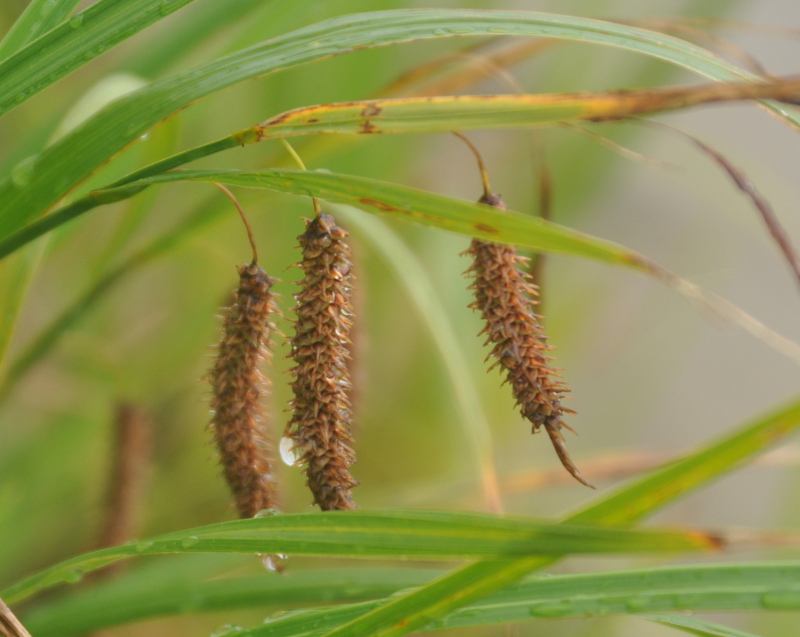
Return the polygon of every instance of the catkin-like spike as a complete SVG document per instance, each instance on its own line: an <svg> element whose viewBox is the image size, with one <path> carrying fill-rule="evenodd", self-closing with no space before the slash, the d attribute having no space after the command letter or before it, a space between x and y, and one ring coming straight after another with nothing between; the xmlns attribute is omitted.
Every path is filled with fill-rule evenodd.
<svg viewBox="0 0 800 637"><path fill-rule="evenodd" d="M533 432L544 426L562 464L571 475L584 485L592 487L582 476L568 454L560 428L569 428L563 421L563 414L575 413L561 405L561 397L569 391L549 364L550 358L546 353L551 350L543 327L533 310L538 291L528 275L520 267L527 259L518 255L514 247L474 239L468 252L474 260L467 272L475 279L471 287L475 293L475 301L469 307L480 311L485 322L486 343L493 346L489 356L496 359L492 366L500 365L507 372L507 382L511 385L514 396L523 416L531 422ZM505 209L505 205L498 195L486 195L479 202Z"/></svg>
<svg viewBox="0 0 800 637"><path fill-rule="evenodd" d="M293 440L298 463L306 465L307 483L317 504L324 510L339 510L356 508L350 490L359 483L350 475L349 468L355 461L351 432L351 408L347 393L351 386L347 363L352 310L350 298L351 286L351 269L350 250L345 241L346 231L338 227L331 215L321 214L307 224L307 230L298 238L302 252L301 268L305 275L300 283L302 290L297 295L295 334L292 341L292 357L296 364L294 369L292 416L284 435Z"/></svg>
<svg viewBox="0 0 800 637"><path fill-rule="evenodd" d="M269 441L264 429L265 410L262 403L269 384L260 367L270 358L271 334L276 328L269 318L277 312L271 289L274 281L256 263L238 266L240 283L233 303L224 319L222 337L211 375L213 416L210 424L219 453L224 476L231 490L241 518L250 518L263 509L276 508L276 485L269 458Z"/></svg>

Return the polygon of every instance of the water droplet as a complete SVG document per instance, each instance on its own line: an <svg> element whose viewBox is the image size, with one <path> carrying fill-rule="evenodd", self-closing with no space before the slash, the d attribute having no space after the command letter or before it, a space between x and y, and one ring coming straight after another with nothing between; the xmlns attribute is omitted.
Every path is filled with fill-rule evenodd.
<svg viewBox="0 0 800 637"><path fill-rule="evenodd" d="M286 437L282 437L279 444L279 451L282 461L289 466L294 466L298 464L301 456L295 447L295 442L290 438Z"/></svg>
<svg viewBox="0 0 800 637"><path fill-rule="evenodd" d="M69 25L73 28L77 28L82 25L84 21L84 16L82 12L73 16L69 20Z"/></svg>
<svg viewBox="0 0 800 637"><path fill-rule="evenodd" d="M180 543L181 547L185 548L187 549L197 545L199 542L199 538L195 536L191 536L183 539Z"/></svg>
<svg viewBox="0 0 800 637"><path fill-rule="evenodd" d="M555 617L564 615L572 611L574 607L573 603L568 600L562 600L560 601L546 602L535 605L530 608L530 613L533 615L543 617Z"/></svg>
<svg viewBox="0 0 800 637"><path fill-rule="evenodd" d="M84 573L81 569L73 569L66 574L64 578L66 582L74 584L79 582L83 579Z"/></svg>
<svg viewBox="0 0 800 637"><path fill-rule="evenodd" d="M508 29L496 27L492 27L488 29L488 32L494 34L506 34L511 32Z"/></svg>
<svg viewBox="0 0 800 637"><path fill-rule="evenodd" d="M438 29L434 29L433 34L437 36L443 36L448 34L448 30L447 32L446 30L441 28L436 28Z"/></svg>
<svg viewBox="0 0 800 637"><path fill-rule="evenodd" d="M154 544L152 541L140 541L133 544L134 550L138 553L143 553L149 550Z"/></svg>
<svg viewBox="0 0 800 637"><path fill-rule="evenodd" d="M457 27L455 28L449 28L449 32L456 35L464 35L472 33L476 30L471 27Z"/></svg>
<svg viewBox="0 0 800 637"><path fill-rule="evenodd" d="M782 610L800 608L800 590L777 590L768 592L763 595L761 600L764 607L766 608Z"/></svg>
<svg viewBox="0 0 800 637"><path fill-rule="evenodd" d="M253 517L256 518L263 518L272 517L279 514L278 510L274 508L266 508L268 509L263 509L257 512Z"/></svg>
<svg viewBox="0 0 800 637"><path fill-rule="evenodd" d="M211 633L210 637L227 637L230 635L234 635L243 631L244 629L240 626L228 624L222 626Z"/></svg>
<svg viewBox="0 0 800 637"><path fill-rule="evenodd" d="M282 562L288 557L282 554L261 555L261 561L263 565L268 571L275 572L282 572L285 568Z"/></svg>

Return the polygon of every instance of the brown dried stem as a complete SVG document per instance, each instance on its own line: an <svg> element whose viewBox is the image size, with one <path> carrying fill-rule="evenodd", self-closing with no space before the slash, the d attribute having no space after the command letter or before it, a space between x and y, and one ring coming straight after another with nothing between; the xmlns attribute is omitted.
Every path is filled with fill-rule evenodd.
<svg viewBox="0 0 800 637"><path fill-rule="evenodd" d="M297 295L297 317L291 355L296 364L292 371L295 378L293 385L292 417L284 435L293 440L298 463L306 465L307 482L317 504L324 510L353 509L355 505L350 489L358 484L349 472L349 467L356 461L351 434L351 408L347 393L351 387L347 362L352 313L350 297L351 287L351 272L350 250L344 240L347 235L328 214L321 214L307 224L306 232L298 237L303 256L300 266L306 276L300 283L302 290Z"/></svg>
<svg viewBox="0 0 800 637"><path fill-rule="evenodd" d="M769 203L764 196L759 193L755 186L745 174L718 151L708 145L697 138L681 130L663 123L646 120L633 120L638 122L669 130L682 136L688 140L716 163L727 173L739 190L749 198L761 217L766 227L792 271L797 284L800 285L800 257L788 233L783 226Z"/></svg>
<svg viewBox="0 0 800 637"><path fill-rule="evenodd" d="M275 279L268 276L260 266L253 263L237 267L241 281L233 304L227 311L223 325L223 333L215 363L211 371L213 417L210 424L219 453L224 476L233 494L236 506L242 518L252 517L261 510L276 507L276 485L270 462L268 437L264 430L265 411L262 404L269 384L260 367L270 359L271 335L275 328L270 319L277 311L271 289Z"/></svg>
<svg viewBox="0 0 800 637"><path fill-rule="evenodd" d="M257 248L252 228L240 203L230 190L225 186L219 183L214 182L212 184L225 194L232 202L236 208L246 229L248 237L252 250L252 263L257 265L258 259Z"/></svg>
<svg viewBox="0 0 800 637"><path fill-rule="evenodd" d="M5 603L0 598L0 637L31 637L30 633L24 627Z"/></svg>

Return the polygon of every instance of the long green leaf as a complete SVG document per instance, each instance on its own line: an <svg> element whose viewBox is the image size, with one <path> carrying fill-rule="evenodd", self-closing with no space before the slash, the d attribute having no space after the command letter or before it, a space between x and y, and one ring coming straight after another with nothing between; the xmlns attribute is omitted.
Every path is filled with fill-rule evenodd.
<svg viewBox="0 0 800 637"><path fill-rule="evenodd" d="M745 459L761 452L800 426L800 399L782 409L759 419L748 426L641 478L616 493L568 517L567 521L604 523L634 522L664 505L733 469ZM387 636L404 635L446 616L454 610L512 584L528 573L553 563L553 558L527 557L516 560L478 562L449 574L418 590L393 600L342 625L326 634L330 637L355 637L365 634Z"/></svg>
<svg viewBox="0 0 800 637"><path fill-rule="evenodd" d="M32 0L0 42L0 60L4 59L56 26L68 17L80 0Z"/></svg>
<svg viewBox="0 0 800 637"><path fill-rule="evenodd" d="M32 96L119 43L181 8L194 0L100 0L28 45L7 59L0 63L0 116L19 105Z"/></svg>
<svg viewBox="0 0 800 637"><path fill-rule="evenodd" d="M45 151L24 170L16 171L0 184L0 237L4 237L47 210L99 166L157 122L190 103L240 81L303 63L367 47L374 47L422 39L464 35L499 35L538 36L574 40L616 47L662 59L719 81L756 80L755 76L739 69L705 50L676 38L637 28L584 18L518 11L432 10L385 11L333 18L276 38L173 77L158 81L115 102ZM781 114L788 121L800 125L800 121L791 108L769 103L768 107ZM17 96L32 89L15 88Z"/></svg>
<svg viewBox="0 0 800 637"><path fill-rule="evenodd" d="M719 539L699 532L634 531L622 529L570 525L519 518L466 513L411 511L360 512L345 513L335 512L270 516L218 524L156 537L150 540L96 551L61 563L6 589L0 596L10 604L45 588L130 556L178 552L219 552L399 558L445 559L493 558L512 555L690 550L707 549L719 544Z"/></svg>
<svg viewBox="0 0 800 637"><path fill-rule="evenodd" d="M496 208L376 180L327 172L290 169L262 169L264 170L183 171L147 178L122 187L94 192L59 211L29 225L21 231L0 242L0 258L14 251L29 241L95 207L129 197L154 184L182 181L222 182L231 185L272 189L299 195L313 195L330 202L348 204L362 209L419 222L429 226L503 242L513 243L537 250L561 252L628 266L648 271L655 267L643 256L617 245L541 219L513 211L502 211Z"/></svg>

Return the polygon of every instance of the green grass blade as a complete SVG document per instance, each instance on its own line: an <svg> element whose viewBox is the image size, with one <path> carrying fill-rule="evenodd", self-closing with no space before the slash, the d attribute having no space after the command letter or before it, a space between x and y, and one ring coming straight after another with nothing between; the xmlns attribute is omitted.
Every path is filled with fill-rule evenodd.
<svg viewBox="0 0 800 637"><path fill-rule="evenodd" d="M523 213L508 211L377 180L320 171L305 171L293 169L262 169L264 170L183 171L151 177L120 188L96 191L68 206L31 224L21 231L0 242L0 259L31 240L94 207L120 200L138 193L144 188L154 184L182 181L222 182L231 185L255 188L267 188L298 195L313 195L330 202L351 205L369 211L414 221L430 226L496 241L512 243L537 250L567 253L649 271L653 267L645 257L617 245Z"/></svg>
<svg viewBox="0 0 800 637"><path fill-rule="evenodd" d="M112 47L193 1L189 0L101 0L86 9L29 44L0 64L0 116L24 101Z"/></svg>
<svg viewBox="0 0 800 637"><path fill-rule="evenodd" d="M719 539L694 531L637 531L600 527L574 526L515 517L500 517L481 514L398 510L400 511L297 514L240 520L182 531L131 544L104 549L65 561L5 590L0 596L10 604L45 588L122 559L137 555L183 552L189 553L218 552L391 558L448 559L493 558L512 555L621 552L702 550L718 546Z"/></svg>
<svg viewBox="0 0 800 637"><path fill-rule="evenodd" d="M11 28L0 42L0 60L5 59L29 43L53 28L66 19L80 0L32 0Z"/></svg>
<svg viewBox="0 0 800 637"><path fill-rule="evenodd" d="M743 100L771 99L796 102L800 96L800 83L796 80L778 80L759 84L750 83L720 84L635 90L545 94L489 95L472 95L378 99L325 104L299 108L277 115L256 128L260 139L315 134L399 134L440 132L456 130L536 127L575 121L608 121L720 102Z"/></svg>
<svg viewBox="0 0 800 637"><path fill-rule="evenodd" d="M800 426L800 399L784 408L761 418L749 425L679 460L653 472L623 488L609 498L605 498L567 518L567 522L633 522L731 470L748 458L762 452ZM404 635L426 625L431 621L444 617L458 608L508 586L530 572L544 567L553 562L553 558L528 557L512 561L480 562L455 571L418 590L393 600L326 633L329 637L354 637L365 634L385 636Z"/></svg>
<svg viewBox="0 0 800 637"><path fill-rule="evenodd" d="M751 425L726 436L678 460L652 472L567 518L571 522L604 523L625 523L640 520L655 510L685 494L722 476L756 454L761 453L796 430L800 424L800 400L761 418Z"/></svg>
<svg viewBox="0 0 800 637"><path fill-rule="evenodd" d="M718 81L757 80L756 76L741 70L703 49L676 38L633 27L584 18L519 11L440 10L431 9L377 12L332 18L235 53L182 74L155 82L113 103L61 140L41 153L25 171L16 171L0 184L0 237L4 237L47 210L97 168L159 121L190 103L237 82L285 68L366 47L382 46L415 40L462 35L497 35L542 36L605 45L659 58ZM790 122L800 125L800 121L791 108L768 102L769 107ZM26 91L19 87L14 90L17 97Z"/></svg>
<svg viewBox="0 0 800 637"><path fill-rule="evenodd" d="M22 617L26 627L38 637L71 637L145 619L189 612L207 612L249 608L280 610L297 605L316 605L352 602L391 595L399 590L424 583L440 572L432 569L346 569L292 570L289 577L280 577L272 573L233 579L215 578L202 582L191 572L188 577L174 578L167 572L149 578L144 585L138 585L134 578L122 577L37 606ZM179 566L172 562L170 568L174 569ZM187 599L192 601L188 608Z"/></svg>
<svg viewBox="0 0 800 637"><path fill-rule="evenodd" d="M798 588L800 565L796 562L751 564L701 565L573 575L548 576L527 580L457 611L446 618L420 627L421 631L470 628L544 619L586 618L610 615L627 615L642 616L671 626L693 629L697 635L724 637L752 637L754 636L690 617L661 615L665 611L732 611L769 609L769 599L784 600L783 610L800 610ZM241 632L242 637L282 637L308 633L318 635L365 610L378 608L387 602L381 599L365 603L318 609L285 617L278 616L264 625ZM258 582L249 580L234 584L257 588ZM208 610L217 610L219 606L210 604ZM222 594L217 594L220 602L224 601Z"/></svg>
<svg viewBox="0 0 800 637"><path fill-rule="evenodd" d="M645 617L655 622L668 626L673 627L686 633L702 637L759 637L752 633L742 631L692 617L664 615L645 615Z"/></svg>

